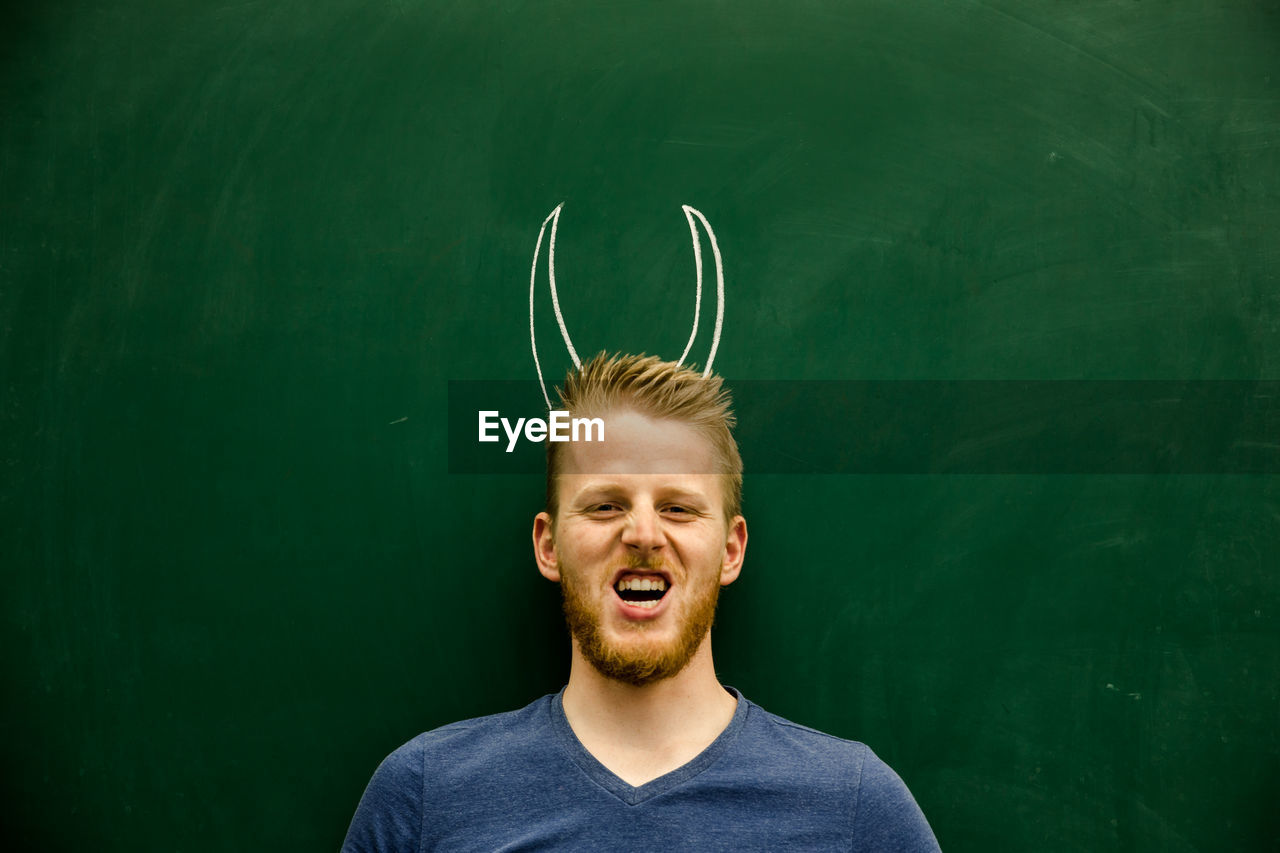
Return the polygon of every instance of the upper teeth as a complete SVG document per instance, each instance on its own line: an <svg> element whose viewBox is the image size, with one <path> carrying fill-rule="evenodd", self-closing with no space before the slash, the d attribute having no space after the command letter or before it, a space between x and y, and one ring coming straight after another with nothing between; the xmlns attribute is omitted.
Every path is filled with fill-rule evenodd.
<svg viewBox="0 0 1280 853"><path fill-rule="evenodd" d="M662 591L666 589L666 583L664 579L660 578L627 578L619 581L617 585L617 591L631 590L642 591L655 590Z"/></svg>

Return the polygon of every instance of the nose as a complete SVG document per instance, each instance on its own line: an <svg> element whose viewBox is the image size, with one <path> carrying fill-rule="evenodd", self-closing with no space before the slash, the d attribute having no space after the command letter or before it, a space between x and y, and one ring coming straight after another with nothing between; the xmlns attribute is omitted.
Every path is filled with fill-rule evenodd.
<svg viewBox="0 0 1280 853"><path fill-rule="evenodd" d="M622 542L631 550L643 556L656 552L664 546L665 539L661 524L661 518L655 508L646 506L636 506L628 513L627 520L622 533Z"/></svg>

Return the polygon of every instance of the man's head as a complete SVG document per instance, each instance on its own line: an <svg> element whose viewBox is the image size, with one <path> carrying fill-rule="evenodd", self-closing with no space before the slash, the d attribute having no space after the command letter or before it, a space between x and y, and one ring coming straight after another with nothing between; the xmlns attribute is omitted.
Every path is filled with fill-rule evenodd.
<svg viewBox="0 0 1280 853"><path fill-rule="evenodd" d="M654 419L681 422L695 429L710 443L715 452L717 470L724 478L722 483L723 507L726 520L741 514L742 462L732 431L736 421L731 409L731 398L720 377L713 374L706 378L692 368L663 361L655 356L633 355L607 355L601 352L568 374L564 387L559 390L561 409L569 411L573 417L597 417L613 411L630 410ZM559 495L557 485L566 444L561 442L547 442L547 463L546 510L554 519L558 513Z"/></svg>
<svg viewBox="0 0 1280 853"><path fill-rule="evenodd" d="M603 442L572 442L549 454L548 509L535 519L533 539L540 572L562 586L565 611L578 655L606 677L637 686L652 683L679 673L708 644L719 588L736 579L745 552L746 526L740 514L741 461L732 437L728 397L720 382L654 358L599 356L569 378L561 398L573 417L601 417L605 425Z"/></svg>

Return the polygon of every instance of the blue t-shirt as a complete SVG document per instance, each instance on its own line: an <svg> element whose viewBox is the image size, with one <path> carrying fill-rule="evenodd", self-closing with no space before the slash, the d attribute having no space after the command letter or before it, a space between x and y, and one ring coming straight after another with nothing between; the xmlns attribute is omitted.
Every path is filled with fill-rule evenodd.
<svg viewBox="0 0 1280 853"><path fill-rule="evenodd" d="M459 722L419 735L384 759L365 791L349 829L342 853L446 851L664 851L938 851L938 844L923 814L901 779L865 745L827 735L774 716L727 687L738 701L733 719L716 740L688 764L636 788L628 784L599 763L577 740L563 712L560 694L544 696L521 710Z"/></svg>

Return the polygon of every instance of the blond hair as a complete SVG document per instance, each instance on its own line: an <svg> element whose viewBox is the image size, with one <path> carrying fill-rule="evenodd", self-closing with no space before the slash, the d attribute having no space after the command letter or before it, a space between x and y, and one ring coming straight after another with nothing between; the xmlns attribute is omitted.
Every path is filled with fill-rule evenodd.
<svg viewBox="0 0 1280 853"><path fill-rule="evenodd" d="M738 447L732 433L736 420L731 409L732 400L720 377L713 374L705 378L691 367L662 360L656 356L617 354L610 356L602 351L568 374L563 388L556 388L563 409L575 416L598 415L617 409L627 409L652 418L669 419L687 424L702 434L711 442L723 481L723 501L726 523L741 513L742 463ZM548 441L547 446L547 511L554 518L558 510L556 483L563 443Z"/></svg>

